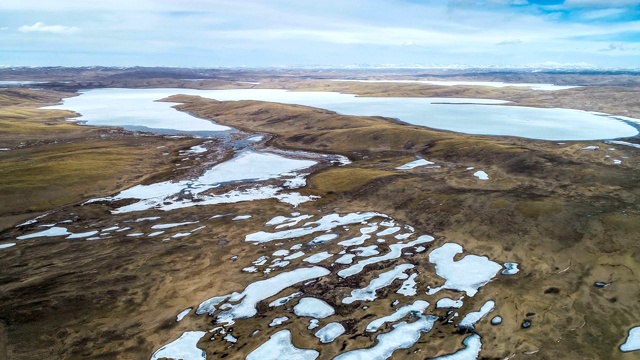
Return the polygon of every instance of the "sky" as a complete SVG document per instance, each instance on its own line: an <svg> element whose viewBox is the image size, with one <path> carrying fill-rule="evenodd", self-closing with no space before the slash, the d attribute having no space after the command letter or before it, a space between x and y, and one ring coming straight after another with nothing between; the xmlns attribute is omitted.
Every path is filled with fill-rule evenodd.
<svg viewBox="0 0 640 360"><path fill-rule="evenodd" d="M433 66L574 66L604 68L640 68L640 0L303 0L0 0L0 66L166 66L189 67L345 66L358 64L408 66L422 65Z"/></svg>

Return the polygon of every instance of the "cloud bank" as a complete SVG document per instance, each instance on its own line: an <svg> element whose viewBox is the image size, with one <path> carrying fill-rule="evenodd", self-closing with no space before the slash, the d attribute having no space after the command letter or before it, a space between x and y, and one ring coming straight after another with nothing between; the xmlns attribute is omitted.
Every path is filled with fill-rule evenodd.
<svg viewBox="0 0 640 360"><path fill-rule="evenodd" d="M78 28L73 26L53 25L47 25L42 22L37 22L32 25L24 25L19 27L18 31L26 33L33 32L37 32L57 34L72 34L77 33L81 30Z"/></svg>

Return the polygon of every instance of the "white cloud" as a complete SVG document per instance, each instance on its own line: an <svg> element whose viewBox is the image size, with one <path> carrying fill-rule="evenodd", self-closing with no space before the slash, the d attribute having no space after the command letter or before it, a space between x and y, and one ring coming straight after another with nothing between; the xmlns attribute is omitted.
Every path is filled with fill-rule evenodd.
<svg viewBox="0 0 640 360"><path fill-rule="evenodd" d="M37 22L32 25L24 25L17 29L21 32L40 32L58 34L71 34L79 32L80 30L79 28L71 26L55 25L47 25L42 22Z"/></svg>
<svg viewBox="0 0 640 360"><path fill-rule="evenodd" d="M563 4L564 6L573 7L585 7L590 6L595 7L606 8L622 6L633 6L640 5L640 0L609 0L605 1L601 0L566 0Z"/></svg>
<svg viewBox="0 0 640 360"><path fill-rule="evenodd" d="M513 45L522 43L523 41L519 39L513 39L509 40L505 40L497 43L497 45Z"/></svg>
<svg viewBox="0 0 640 360"><path fill-rule="evenodd" d="M623 8L610 8L608 9L603 9L588 11L581 15L582 18L586 20L593 20L605 18L610 17L614 17L625 13L627 10Z"/></svg>

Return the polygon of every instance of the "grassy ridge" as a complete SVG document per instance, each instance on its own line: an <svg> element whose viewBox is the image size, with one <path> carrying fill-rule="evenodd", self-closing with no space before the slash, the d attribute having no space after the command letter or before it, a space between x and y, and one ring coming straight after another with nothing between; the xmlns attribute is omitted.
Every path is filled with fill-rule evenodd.
<svg viewBox="0 0 640 360"><path fill-rule="evenodd" d="M59 102L65 93L19 89L0 91L0 147L11 149L7 151L0 151L0 230L10 226L19 219L14 216L44 211L97 196L105 196L138 182L153 174L172 169L174 156L162 156L162 152L175 154L176 149L184 148L195 141L187 139L168 140L161 137L141 136L115 129L81 126L66 119L78 115L70 111L41 109L37 107Z"/></svg>

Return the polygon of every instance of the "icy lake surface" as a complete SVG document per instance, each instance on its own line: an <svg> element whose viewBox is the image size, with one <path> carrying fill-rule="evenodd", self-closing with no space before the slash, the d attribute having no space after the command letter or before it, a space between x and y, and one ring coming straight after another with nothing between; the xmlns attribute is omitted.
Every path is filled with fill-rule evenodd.
<svg viewBox="0 0 640 360"><path fill-rule="evenodd" d="M470 134L514 136L547 140L600 140L634 136L639 132L619 117L570 109L521 107L517 106L495 106L508 103L501 100L460 98L388 98L358 97L352 94L343 94L331 92L290 92L285 90L265 89L203 90L183 89L96 89L82 92L80 96L65 99L64 103L50 108L71 110L82 114L81 120L90 125L105 125L130 127L145 127L151 129L170 129L190 132L228 130L229 128L176 111L170 107L175 104L154 101L175 94L197 95L222 101L231 100L258 100L310 106L332 110L345 115L384 116L398 119L411 124ZM640 122L636 119L623 118L631 122Z"/></svg>
<svg viewBox="0 0 640 360"><path fill-rule="evenodd" d="M356 82L381 83L393 83L416 84L422 84L442 86L482 86L499 88L510 87L522 87L540 91L553 91L569 89L578 87L580 86L565 86L552 84L538 83L511 83L487 81L453 81L431 80L333 80L333 81Z"/></svg>

